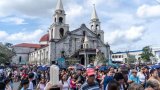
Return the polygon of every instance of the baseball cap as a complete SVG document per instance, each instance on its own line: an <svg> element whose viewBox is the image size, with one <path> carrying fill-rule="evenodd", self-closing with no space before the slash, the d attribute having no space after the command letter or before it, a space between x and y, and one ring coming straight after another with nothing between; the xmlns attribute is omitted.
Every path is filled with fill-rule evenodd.
<svg viewBox="0 0 160 90"><path fill-rule="evenodd" d="M87 68L86 74L89 76L95 75L95 70L91 68L89 68L88 70Z"/></svg>

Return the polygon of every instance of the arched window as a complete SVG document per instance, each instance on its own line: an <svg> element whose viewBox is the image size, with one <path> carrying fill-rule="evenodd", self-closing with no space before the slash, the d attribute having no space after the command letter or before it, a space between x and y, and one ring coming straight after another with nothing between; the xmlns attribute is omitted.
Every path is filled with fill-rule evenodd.
<svg viewBox="0 0 160 90"><path fill-rule="evenodd" d="M98 33L98 37L101 37L100 33L99 35Z"/></svg>
<svg viewBox="0 0 160 90"><path fill-rule="evenodd" d="M83 36L85 36L86 32L84 30L83 32Z"/></svg>
<svg viewBox="0 0 160 90"><path fill-rule="evenodd" d="M60 28L60 37L61 39L64 35L64 29L62 28Z"/></svg>
<svg viewBox="0 0 160 90"><path fill-rule="evenodd" d="M53 28L51 31L51 39L53 39Z"/></svg>
<svg viewBox="0 0 160 90"><path fill-rule="evenodd" d="M98 29L99 25L97 23L96 27L96 31Z"/></svg>
<svg viewBox="0 0 160 90"><path fill-rule="evenodd" d="M93 25L91 25L91 29L93 29Z"/></svg>
<svg viewBox="0 0 160 90"><path fill-rule="evenodd" d="M56 23L56 19L55 17L55 21Z"/></svg>
<svg viewBox="0 0 160 90"><path fill-rule="evenodd" d="M20 55L19 60L19 64L22 60L22 57Z"/></svg>
<svg viewBox="0 0 160 90"><path fill-rule="evenodd" d="M86 44L86 48L89 48L89 46L90 45Z"/></svg>
<svg viewBox="0 0 160 90"><path fill-rule="evenodd" d="M59 17L59 23L63 23L63 18L61 17Z"/></svg>

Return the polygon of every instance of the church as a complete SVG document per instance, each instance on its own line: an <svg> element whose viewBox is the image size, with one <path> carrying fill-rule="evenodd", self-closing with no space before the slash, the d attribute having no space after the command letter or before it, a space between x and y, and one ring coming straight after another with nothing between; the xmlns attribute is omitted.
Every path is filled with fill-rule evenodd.
<svg viewBox="0 0 160 90"><path fill-rule="evenodd" d="M79 63L86 66L90 63L94 63L95 58L98 52L101 52L104 56L106 60L109 59L110 59L110 46L104 42L104 32L101 28L100 21L97 14L95 7L94 5L93 11L91 17L90 24L89 22L90 26L89 28L84 24L80 24L82 25L78 28L74 30L70 30L69 28L69 24L66 23L66 15L65 11L63 7L63 4L61 0L58 0L55 11L53 17L53 23L50 27L48 31L45 35L40 38L39 44L28 44L24 43L13 46L15 47L19 47L23 48L23 46L28 46L31 48L32 48L28 53L28 63L31 64L44 65L48 65L52 63L52 61L64 60L70 64ZM31 46L33 45L34 47Z"/></svg>

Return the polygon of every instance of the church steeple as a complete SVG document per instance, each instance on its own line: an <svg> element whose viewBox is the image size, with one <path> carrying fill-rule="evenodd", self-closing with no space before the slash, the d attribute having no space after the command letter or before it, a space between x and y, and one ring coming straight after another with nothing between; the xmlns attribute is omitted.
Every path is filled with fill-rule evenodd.
<svg viewBox="0 0 160 90"><path fill-rule="evenodd" d="M69 30L69 26L70 25L66 24L66 16L65 11L63 7L62 0L57 0L57 4L54 15L53 16L54 22L51 26L49 32L50 40L49 38L50 41L55 40L57 40L62 39Z"/></svg>
<svg viewBox="0 0 160 90"><path fill-rule="evenodd" d="M90 26L92 31L96 34L97 34L97 36L102 40L100 41L104 41L104 34L103 30L101 30L100 22L96 11L95 4L93 7L93 12L92 12Z"/></svg>
<svg viewBox="0 0 160 90"><path fill-rule="evenodd" d="M95 7L95 3L94 5L93 12L92 13L91 20L99 20L98 17Z"/></svg>
<svg viewBox="0 0 160 90"><path fill-rule="evenodd" d="M64 10L63 7L62 1L60 0L58 0L56 8L56 10Z"/></svg>
<svg viewBox="0 0 160 90"><path fill-rule="evenodd" d="M86 34L84 38L83 48L88 49L86 48L91 48L90 42Z"/></svg>
<svg viewBox="0 0 160 90"><path fill-rule="evenodd" d="M95 4L93 7L93 11L91 17L91 23L90 21L91 29L92 31L97 34L97 31L100 30L100 24L98 16L96 11Z"/></svg>

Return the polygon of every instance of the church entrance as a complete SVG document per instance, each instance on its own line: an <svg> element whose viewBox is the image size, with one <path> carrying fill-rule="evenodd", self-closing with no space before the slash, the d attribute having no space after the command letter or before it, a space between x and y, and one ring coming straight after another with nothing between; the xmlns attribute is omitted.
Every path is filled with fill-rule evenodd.
<svg viewBox="0 0 160 90"><path fill-rule="evenodd" d="M79 56L81 57L80 62L82 65L85 65L85 61L84 56Z"/></svg>

